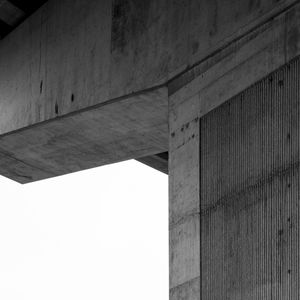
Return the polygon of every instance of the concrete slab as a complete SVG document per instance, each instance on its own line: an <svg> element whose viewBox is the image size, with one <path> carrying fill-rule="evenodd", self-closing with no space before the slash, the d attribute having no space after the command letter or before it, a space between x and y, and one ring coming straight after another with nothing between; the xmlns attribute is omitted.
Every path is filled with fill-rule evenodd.
<svg viewBox="0 0 300 300"><path fill-rule="evenodd" d="M168 104L166 88L161 88L127 98L119 99L84 110L35 125L10 133L0 136L0 154L1 174L21 183L25 183L60 175L106 164L110 162L114 162L141 157L162 152L166 149L168 144L167 109Z"/></svg>
<svg viewBox="0 0 300 300"><path fill-rule="evenodd" d="M241 66L241 73L245 71L243 65L245 61L256 64L270 55L279 54L278 62L284 64L287 57L293 57L298 51L298 10L290 10L297 1L289 0L273 1L269 0L259 1L256 6L249 0L242 5L239 1L232 1L230 10L225 7L223 1L187 1L161 0L149 1L131 0L121 1L117 0L91 1L50 0L4 39L0 43L0 149L4 155L30 166L28 173L5 163L5 168L1 172L21 182L28 182L100 165L167 151L167 87L172 94L173 78L181 80L182 71L199 75L195 68L206 66L207 83L220 80L218 94L222 99L230 96L252 82L260 79L261 73L254 71L249 80L235 88L233 75L240 76L234 69ZM217 105L221 104L212 89L207 86L203 114ZM281 12L293 11L284 20L274 21ZM124 108L124 100L117 106L117 100L125 98L132 103ZM288 50L282 51L283 39L288 42ZM265 72L270 70L268 61L261 69ZM228 71L228 83L221 80ZM33 167L41 171L34 174ZM229 81L232 88L226 90ZM232 93L223 95L224 90ZM273 47L278 41L279 47Z"/></svg>

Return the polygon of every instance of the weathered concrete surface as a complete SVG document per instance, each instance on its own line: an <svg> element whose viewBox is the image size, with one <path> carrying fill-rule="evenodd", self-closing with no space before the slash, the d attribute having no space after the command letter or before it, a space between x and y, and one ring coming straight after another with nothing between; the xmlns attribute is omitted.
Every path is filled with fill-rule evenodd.
<svg viewBox="0 0 300 300"><path fill-rule="evenodd" d="M206 84L205 105L203 114L240 91L289 59L298 54L298 9L292 7L297 1L287 0L283 1L230 1L230 5L222 1L194 0L190 1L156 0L152 1L128 0L122 1L116 0L90 1L50 0L40 9L0 43L0 147L4 161L0 173L18 181L27 182L127 159L150 155L168 150L167 119L167 94L159 92L166 89L172 94L182 86L182 78L188 77L187 96L192 91L199 96L199 90L190 88L200 77L207 76L200 85ZM138 118L134 109L116 109L116 102L125 98L135 107L136 93L140 95L138 102ZM105 115L93 131L88 122L88 111L98 117ZM218 86L216 97L211 82L224 82ZM60 142L54 143L44 142L50 136ZM16 162L28 166L21 171ZM241 76L245 70L250 70L249 77ZM92 145L96 135L97 152ZM86 128L83 133L76 129L82 126ZM15 163L6 163L13 158ZM22 136L28 139L24 144ZM104 119L112 122L102 123ZM267 63L261 64L268 57ZM108 109L113 102L115 106ZM249 67L254 63L256 68ZM125 134L121 128L127 129Z"/></svg>
<svg viewBox="0 0 300 300"><path fill-rule="evenodd" d="M199 106L196 111L200 110L200 116L204 115L211 110L266 76L275 70L300 54L300 5L296 4L234 42L223 48L207 59L175 79L170 81L168 85L170 96L178 98L175 102L179 104L183 101L189 101Z"/></svg>
<svg viewBox="0 0 300 300"><path fill-rule="evenodd" d="M234 184L227 181L231 174L237 179L250 176L247 172L253 163L262 172L259 168L259 163L265 166L260 155L268 155L277 146L271 144L266 149L265 135L271 139L282 133L282 124L278 124L277 128L256 137L259 127L250 138L245 130L245 139L260 151L249 154L254 149L249 149L247 158L252 157L250 162L239 158L244 153L233 144L232 131L241 127L246 130L248 124L242 126L241 121L247 122L247 109L251 112L251 99L242 118L237 111L231 127L226 126L226 122L220 123L220 113L216 115L210 126L216 126L219 131L214 131L210 128L204 128L201 118L207 114L207 118L212 118L209 112L295 57L299 56L299 5L296 5L225 47L187 72L169 82L170 136L169 160L170 188L170 296L171 300L218 299L252 299L256 297L263 299L271 299L263 288L264 276L260 277L261 271L270 259L270 254L264 245L268 229L274 225L262 226L267 220L255 219L257 232L253 239L242 240L242 235L246 235L249 227L242 233L238 245L234 244L235 256L230 259L222 255L232 255L224 247L224 238L228 237L227 244L232 243L229 231L235 230L239 232L244 225L241 221L236 225L234 220L228 220L229 224L223 223L224 212L218 209L218 200L216 207L210 202L211 208L206 210L205 203L213 200L209 196L219 198L219 187L232 189ZM288 286L276 291L277 283L272 284L273 296L290 292L298 300L296 281L298 277L296 272L293 291ZM273 194L285 188L283 183L273 185ZM258 254L247 252L248 248L252 249L256 245L261 246ZM208 163L203 162L203 154L212 156ZM240 208L235 206L230 213L239 215ZM294 117L297 117L297 107L290 103L287 109L296 109ZM256 106L264 95L262 91L253 109L260 110ZM250 218L244 213L238 216L238 220ZM229 142L229 149L223 149L222 144ZM294 87L289 86L289 92L298 87L294 80ZM258 192L254 192L252 203L256 201ZM272 263L272 268L277 268L278 261ZM245 279L234 274L241 269L240 273ZM239 193L235 201L242 201ZM293 257L297 256L297 250L293 250ZM240 206L247 206L247 199ZM295 195L293 204L295 207L297 197ZM294 73L299 73L299 68L294 69ZM289 151L279 147L278 151ZM241 164L236 167L235 159ZM295 154L299 155L299 149L295 150ZM276 216L276 206L272 208ZM300 179L295 175L294 182ZM257 143L258 137L263 145ZM260 207L252 209L260 211ZM247 169L241 170L241 165ZM293 263L296 268L296 258ZM300 99L295 96L294 101ZM215 214L208 213L215 210ZM201 183L200 178L206 181ZM239 246L242 251L239 255ZM294 144L298 141L296 136ZM249 181L247 187L251 188ZM266 110L268 105L263 106ZM255 164L256 159L260 161ZM268 177L269 173L263 175ZM275 94L278 89L274 89Z"/></svg>
<svg viewBox="0 0 300 300"><path fill-rule="evenodd" d="M300 3L295 0L226 1L222 0L115 0L91 1L51 0L0 43L0 174L24 183L131 158L140 158L169 150L170 195L170 300L229 299L299 299L299 236L299 145Z"/></svg>
<svg viewBox="0 0 300 300"><path fill-rule="evenodd" d="M171 97L170 125L171 129L170 138L170 287L171 299L295 299L300 299L299 275L300 213L299 206L300 186L299 182L300 90L300 59L297 58L199 119L201 111L187 100L176 104L177 97ZM186 114L177 114L178 110L186 110Z"/></svg>
<svg viewBox="0 0 300 300"><path fill-rule="evenodd" d="M185 1L157 0L153 1L127 0L78 1L62 0L50 0L40 9L0 43L0 88L1 92L0 111L0 134L5 133L94 105L122 96L141 91L166 82L193 63L202 60L216 50L258 25L264 22L295 1L258 1L255 6L250 0L242 4L238 1L231 1L230 8L221 1Z"/></svg>
<svg viewBox="0 0 300 300"><path fill-rule="evenodd" d="M168 130L166 122L167 116L167 91L164 87L130 98L126 98L107 104L97 106L58 118L54 121L45 122L27 129L17 131L12 134L7 134L0 137L0 162L2 174L19 182L24 183L47 178L98 166L108 162L125 160L129 158L137 158L152 154L163 152L167 143Z"/></svg>
<svg viewBox="0 0 300 300"><path fill-rule="evenodd" d="M300 60L297 59L283 68L229 101L201 119L201 159L200 163L201 214L202 295L204 299L217 299L232 298L252 299L256 297L263 299L298 299L300 295L299 282L299 241L300 236L299 209L299 163L300 105L299 101L300 91L299 79L300 73Z"/></svg>
<svg viewBox="0 0 300 300"><path fill-rule="evenodd" d="M189 300L200 299L200 272L201 268L200 253L200 206L199 163L200 157L199 144L200 140L199 133L199 118L192 118L188 124L185 118L186 114L192 114L197 113L197 107L189 105L188 101L177 104L177 98L171 96L170 101L170 129L171 135L169 139L169 212L170 248L170 300ZM185 114L174 114L176 106L177 110L185 111Z"/></svg>

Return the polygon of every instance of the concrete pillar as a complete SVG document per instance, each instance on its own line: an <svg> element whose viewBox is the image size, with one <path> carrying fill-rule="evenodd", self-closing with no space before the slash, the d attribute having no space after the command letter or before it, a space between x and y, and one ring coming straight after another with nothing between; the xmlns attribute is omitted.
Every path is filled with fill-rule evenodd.
<svg viewBox="0 0 300 300"><path fill-rule="evenodd" d="M170 95L169 104L170 146L169 157L170 193L170 300L277 299L300 299L300 239L299 164L300 60L297 58L208 113L204 117L200 115L198 102L203 100L197 95L197 101Z"/></svg>

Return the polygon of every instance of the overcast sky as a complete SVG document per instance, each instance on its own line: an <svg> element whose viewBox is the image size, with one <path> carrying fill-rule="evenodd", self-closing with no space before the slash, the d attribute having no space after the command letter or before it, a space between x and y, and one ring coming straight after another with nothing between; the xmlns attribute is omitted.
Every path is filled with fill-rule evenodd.
<svg viewBox="0 0 300 300"><path fill-rule="evenodd" d="M128 161L123 163L111 165L22 186L0 176L0 300L95 300L168 300L168 177L163 174L135 161Z"/></svg>

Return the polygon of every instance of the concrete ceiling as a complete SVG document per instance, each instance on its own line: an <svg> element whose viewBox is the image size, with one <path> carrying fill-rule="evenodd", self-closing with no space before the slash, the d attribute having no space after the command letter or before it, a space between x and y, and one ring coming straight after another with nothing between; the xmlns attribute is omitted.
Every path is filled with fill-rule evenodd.
<svg viewBox="0 0 300 300"><path fill-rule="evenodd" d="M0 39L3 40L7 36L26 19L36 11L40 7L48 1L44 0L33 0L29 1L15 0L0 0ZM168 152L165 153L158 153L154 155L150 156L142 157L138 160L143 163L160 171L168 174ZM27 148L23 144L22 153ZM48 174L38 177L44 178L45 177L49 177ZM5 174L9 177L12 178L12 174Z"/></svg>
<svg viewBox="0 0 300 300"><path fill-rule="evenodd" d="M0 0L0 38L2 39L8 34L17 26L47 1L45 0L33 0L29 1L13 0L7 1L9 0Z"/></svg>

